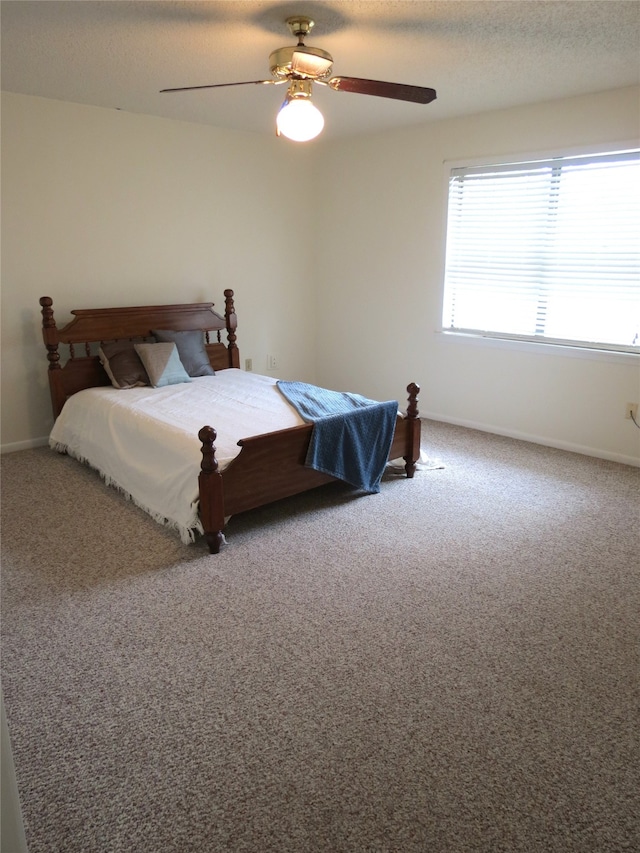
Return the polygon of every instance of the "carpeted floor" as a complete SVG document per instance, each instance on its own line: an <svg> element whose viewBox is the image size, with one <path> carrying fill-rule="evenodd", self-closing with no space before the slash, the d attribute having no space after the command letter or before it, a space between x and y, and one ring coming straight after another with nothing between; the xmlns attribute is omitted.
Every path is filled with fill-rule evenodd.
<svg viewBox="0 0 640 853"><path fill-rule="evenodd" d="M202 541L187 547L78 463L43 448L2 456L2 684L30 853L365 853L612 853L636 849L640 833L639 678L640 470L425 420L423 446L445 469L420 471L412 482L388 473L379 495L358 496L339 484L231 520L226 550L211 557Z"/></svg>

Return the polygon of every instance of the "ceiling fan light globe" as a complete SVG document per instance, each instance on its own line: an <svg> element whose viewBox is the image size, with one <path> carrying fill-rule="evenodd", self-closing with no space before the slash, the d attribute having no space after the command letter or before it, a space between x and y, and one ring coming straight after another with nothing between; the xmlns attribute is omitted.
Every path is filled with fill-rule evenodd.
<svg viewBox="0 0 640 853"><path fill-rule="evenodd" d="M324 118L321 112L308 99L294 98L284 105L278 114L276 122L278 133L294 141L308 141L316 137L322 132L324 125Z"/></svg>

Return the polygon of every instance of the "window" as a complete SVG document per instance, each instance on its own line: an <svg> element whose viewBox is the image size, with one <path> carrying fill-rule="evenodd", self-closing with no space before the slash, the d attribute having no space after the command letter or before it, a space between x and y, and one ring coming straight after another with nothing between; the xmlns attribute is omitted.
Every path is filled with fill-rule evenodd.
<svg viewBox="0 0 640 853"><path fill-rule="evenodd" d="M625 152L451 169L450 177L443 317L443 330L627 352L640 352L640 151Z"/></svg>

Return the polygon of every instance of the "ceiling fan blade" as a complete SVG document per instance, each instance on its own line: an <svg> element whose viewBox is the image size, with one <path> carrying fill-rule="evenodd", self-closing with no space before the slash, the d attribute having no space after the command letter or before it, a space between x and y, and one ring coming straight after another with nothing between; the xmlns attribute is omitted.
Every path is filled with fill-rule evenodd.
<svg viewBox="0 0 640 853"><path fill-rule="evenodd" d="M167 88L159 91L161 93L176 92L225 87L248 85L275 85L286 82L286 80L279 81L271 80L258 80L256 81L248 81L232 83L214 84L195 86L172 88Z"/></svg>
<svg viewBox="0 0 640 853"><path fill-rule="evenodd" d="M344 91L407 101L424 104L429 103L436 99L436 91L431 88L350 77L340 77L332 77L327 84L336 91Z"/></svg>

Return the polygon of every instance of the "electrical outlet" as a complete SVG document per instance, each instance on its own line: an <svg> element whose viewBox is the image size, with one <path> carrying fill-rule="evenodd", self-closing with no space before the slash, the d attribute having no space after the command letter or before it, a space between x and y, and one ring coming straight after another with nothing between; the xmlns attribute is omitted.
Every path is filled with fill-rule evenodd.
<svg viewBox="0 0 640 853"><path fill-rule="evenodd" d="M277 369L277 361L275 356L273 355L268 355L267 358L268 369L273 370Z"/></svg>
<svg viewBox="0 0 640 853"><path fill-rule="evenodd" d="M635 419L637 422L638 416L638 403L627 402L626 408L625 419Z"/></svg>
<svg viewBox="0 0 640 853"><path fill-rule="evenodd" d="M245 371L250 372L253 370L252 362L252 358L246 358L245 361Z"/></svg>

